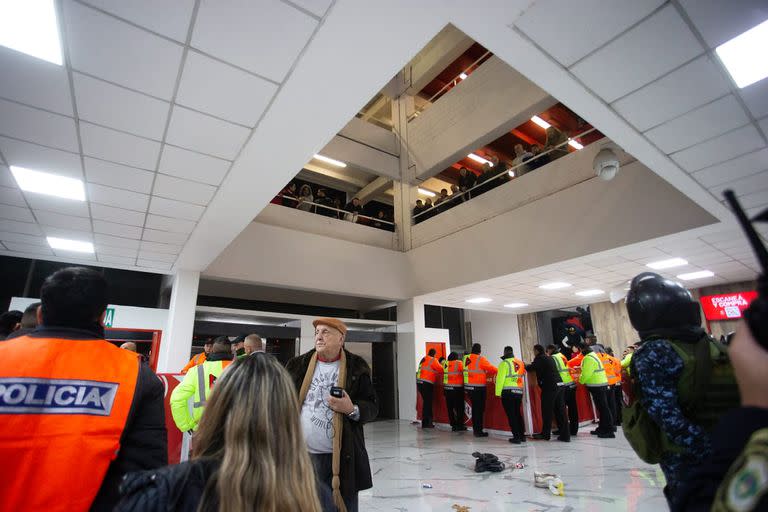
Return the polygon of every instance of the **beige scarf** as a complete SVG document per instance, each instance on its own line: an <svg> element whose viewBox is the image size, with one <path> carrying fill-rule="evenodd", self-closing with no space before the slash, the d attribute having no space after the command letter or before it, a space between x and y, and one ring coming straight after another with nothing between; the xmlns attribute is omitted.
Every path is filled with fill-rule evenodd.
<svg viewBox="0 0 768 512"><path fill-rule="evenodd" d="M339 511L340 512L346 512L346 508L340 490L340 454L342 438L343 416L341 413L335 412L333 418L334 435L333 440L332 467L332 489L334 501ZM303 405L305 399L314 374L317 360L317 353L315 352L312 356L305 374L300 391L299 404ZM343 387L346 380L346 358L344 350L342 348L340 359L338 378L336 386Z"/></svg>

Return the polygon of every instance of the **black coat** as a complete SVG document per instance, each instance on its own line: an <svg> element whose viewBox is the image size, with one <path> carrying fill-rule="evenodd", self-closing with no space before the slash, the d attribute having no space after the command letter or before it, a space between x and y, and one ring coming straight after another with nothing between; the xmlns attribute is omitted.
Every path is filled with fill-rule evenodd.
<svg viewBox="0 0 768 512"><path fill-rule="evenodd" d="M535 357L533 362L526 366L526 370L536 372L538 384L541 388L548 388L555 387L561 382L561 378L557 369L556 363L552 357L545 354L540 354Z"/></svg>
<svg viewBox="0 0 768 512"><path fill-rule="evenodd" d="M153 471L146 471L128 474L119 488L123 497L114 512L196 512L201 501L208 481L221 464L215 459L197 459L176 465L166 467ZM329 488L318 482L318 493L323 512L333 512L337 510ZM210 510L217 510L219 505L215 497Z"/></svg>
<svg viewBox="0 0 768 512"><path fill-rule="evenodd" d="M347 497L352 496L359 491L371 488L373 484L368 455L365 447L363 425L375 419L378 414L378 400L372 384L370 369L364 359L345 350L347 367L346 372L346 381L344 388L353 403L359 407L361 417L356 422L344 416L342 432L340 475L340 488L342 496ZM290 360L286 367L292 378L298 392L301 388L310 360L316 350L312 349L308 352Z"/></svg>

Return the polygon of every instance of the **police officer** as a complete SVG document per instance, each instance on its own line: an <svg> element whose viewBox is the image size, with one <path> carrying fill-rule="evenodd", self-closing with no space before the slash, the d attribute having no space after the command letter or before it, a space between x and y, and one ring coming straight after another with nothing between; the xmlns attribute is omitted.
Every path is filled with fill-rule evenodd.
<svg viewBox="0 0 768 512"><path fill-rule="evenodd" d="M443 383L449 419L452 427L452 431L466 431L467 427L464 424L464 384L463 373L464 367L456 352L451 352L445 364L444 379Z"/></svg>
<svg viewBox="0 0 768 512"><path fill-rule="evenodd" d="M632 280L626 303L630 320L641 340L633 354L630 365L631 389L636 398L625 410L624 432L631 445L642 459L650 463L659 463L668 481L664 491L671 508L675 509L675 498L683 478L690 470L710 457L712 444L709 433L723 413L739 404L738 390L725 347L708 336L702 328L699 305L682 285L654 273L641 273Z"/></svg>
<svg viewBox="0 0 768 512"><path fill-rule="evenodd" d="M548 356L542 345L536 344L533 348L535 356L533 362L525 366L526 370L536 372L537 381L541 391L540 401L541 405L542 427L541 433L534 434L533 438L540 440L549 440L551 436L551 425L553 414L559 430L558 441L570 442L570 431L568 427L564 401L564 386L555 362L552 357Z"/></svg>
<svg viewBox="0 0 768 512"><path fill-rule="evenodd" d="M91 269L72 267L57 271L46 279L42 286L38 330L0 344L0 458L3 476L0 480L0 509L63 511L112 510L118 501L118 485L128 471L156 468L167 464L167 442L162 383L146 364L142 364L137 354L119 348L104 340L103 320L107 304L107 283L102 274ZM41 483L41 475L57 475Z"/></svg>
<svg viewBox="0 0 768 512"><path fill-rule="evenodd" d="M576 343L583 355L579 379L579 383L586 386L593 400L599 415L599 421L598 428L589 433L596 435L600 438L615 438L614 429L615 429L613 417L608 402L608 381L605 369L602 362L597 354L592 351L592 347L580 341Z"/></svg>
<svg viewBox="0 0 768 512"><path fill-rule="evenodd" d="M568 366L568 360L561 352L560 347L553 344L547 345L547 354L551 356L554 360L559 374L563 383L564 401L567 409L569 424L570 436L577 436L579 425L579 415L576 397L576 383L571 375L571 371Z"/></svg>
<svg viewBox="0 0 768 512"><path fill-rule="evenodd" d="M170 406L175 425L183 432L191 433L197 429L202 414L216 379L220 377L225 368L231 364L233 356L230 343L226 336L222 336L215 339L210 352L203 363L194 367L188 371L183 380L172 392L170 400ZM188 398L193 398L192 413L190 414L188 403Z"/></svg>
<svg viewBox="0 0 768 512"><path fill-rule="evenodd" d="M433 407L434 385L441 377L443 369L436 357L436 349L430 349L425 357L421 359L417 373L417 388L422 398L422 428L434 428L433 417Z"/></svg>
<svg viewBox="0 0 768 512"><path fill-rule="evenodd" d="M526 372L524 362L514 357L513 347L505 346L502 361L498 368L495 391L496 396L500 397L508 420L513 437L509 439L509 443L518 444L525 441L523 419L521 412L521 407L524 390L524 376Z"/></svg>
<svg viewBox="0 0 768 512"><path fill-rule="evenodd" d="M484 421L484 415L487 389L486 386L488 377L497 374L497 368L490 363L485 357L481 355L481 346L478 342L472 345L470 354L466 356L464 363L464 377L465 391L470 398L472 403L472 411L473 433L474 437L488 437L488 433L483 431Z"/></svg>

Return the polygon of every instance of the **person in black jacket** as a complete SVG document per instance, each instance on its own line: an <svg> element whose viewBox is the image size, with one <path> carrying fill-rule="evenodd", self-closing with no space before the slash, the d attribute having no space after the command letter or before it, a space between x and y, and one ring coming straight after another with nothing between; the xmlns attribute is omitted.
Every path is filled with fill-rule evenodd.
<svg viewBox="0 0 768 512"><path fill-rule="evenodd" d="M365 447L363 424L375 419L378 413L378 401L371 379L371 373L366 361L343 348L347 330L345 323L335 318L320 318L315 320L315 348L289 361L286 367L291 376L298 391L304 435L319 479L332 487L335 502L341 511L355 512L358 508L357 492L373 486L369 460Z"/></svg>
<svg viewBox="0 0 768 512"><path fill-rule="evenodd" d="M534 439L550 440L551 435L551 428L553 413L560 433L558 440L566 442L570 442L570 433L565 410L563 383L557 370L556 364L552 357L547 355L542 345L538 344L533 347L535 356L534 361L526 366L527 371L535 371L537 378L538 384L541 389L541 403L542 429L541 433L533 435Z"/></svg>
<svg viewBox="0 0 768 512"><path fill-rule="evenodd" d="M255 353L236 362L224 371L216 383L194 440L192 460L173 466L128 475L121 484L122 499L115 510L119 512L139 511L144 512L176 511L187 512L225 510L266 510L270 511L297 510L314 512L336 510L328 488L317 481L304 442L299 421L299 411L290 377L276 359L264 353Z"/></svg>
<svg viewBox="0 0 768 512"><path fill-rule="evenodd" d="M469 171L466 167L461 167L459 172L460 174L458 185L461 192L465 192L465 196L464 196L466 200L471 199L471 193L466 193L470 189L475 186L477 180L477 176L473 172Z"/></svg>

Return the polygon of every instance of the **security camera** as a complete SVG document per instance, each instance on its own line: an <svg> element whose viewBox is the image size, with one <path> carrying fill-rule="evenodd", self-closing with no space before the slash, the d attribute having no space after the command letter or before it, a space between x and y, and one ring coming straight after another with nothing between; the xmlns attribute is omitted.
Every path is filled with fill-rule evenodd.
<svg viewBox="0 0 768 512"><path fill-rule="evenodd" d="M618 157L611 149L604 148L596 155L593 164L593 168L597 176L602 180L609 181L615 177L619 170L620 164Z"/></svg>

